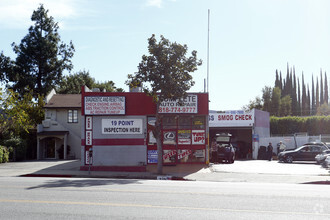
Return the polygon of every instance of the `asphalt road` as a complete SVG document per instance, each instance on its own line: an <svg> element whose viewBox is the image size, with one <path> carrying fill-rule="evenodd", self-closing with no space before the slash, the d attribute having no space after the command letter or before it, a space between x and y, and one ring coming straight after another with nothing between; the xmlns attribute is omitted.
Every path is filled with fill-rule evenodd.
<svg viewBox="0 0 330 220"><path fill-rule="evenodd" d="M0 177L0 219L7 219L269 219L309 219L330 219L330 185L288 184L227 182L183 181L142 180L71 178L40 178L18 177Z"/></svg>

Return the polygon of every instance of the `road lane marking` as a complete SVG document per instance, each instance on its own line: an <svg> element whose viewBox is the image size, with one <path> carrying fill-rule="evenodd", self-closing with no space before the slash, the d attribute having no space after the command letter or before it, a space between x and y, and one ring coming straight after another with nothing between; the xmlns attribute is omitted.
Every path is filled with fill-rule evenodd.
<svg viewBox="0 0 330 220"><path fill-rule="evenodd" d="M330 213L307 212L300 212L278 211L264 210L242 209L233 209L219 208L199 207L177 206L163 206L146 204L112 203L85 202L73 201L59 201L37 200L26 200L4 199L0 199L0 203L17 203L52 204L75 205L84 205L88 206L92 205L97 206L108 206L117 207L146 208L169 209L189 210L212 211L230 212L245 213L262 213L269 214L302 215L325 216L329 216L330 218Z"/></svg>

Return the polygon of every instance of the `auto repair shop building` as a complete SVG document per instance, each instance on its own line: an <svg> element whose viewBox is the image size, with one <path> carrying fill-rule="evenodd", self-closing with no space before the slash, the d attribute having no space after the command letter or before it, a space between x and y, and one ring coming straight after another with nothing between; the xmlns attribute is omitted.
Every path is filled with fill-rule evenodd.
<svg viewBox="0 0 330 220"><path fill-rule="evenodd" d="M267 112L255 109L250 110L252 111L237 110L239 111L210 111L209 116L209 130L210 140L216 137L217 134L222 133L232 133L232 140L233 144L236 148L236 156L239 158L244 158L257 159L259 146L259 138L266 137L270 137L270 132L269 113Z"/></svg>
<svg viewBox="0 0 330 220"><path fill-rule="evenodd" d="M81 159L81 170L110 171L146 171L146 165L157 165L157 146L152 131L155 125L156 106L151 97L141 92L126 92L120 93L93 91L89 90L87 87L83 87L81 96L82 110ZM206 163L208 159L208 93L188 93L188 95L183 101L183 105L179 105L178 100L168 100L161 103L158 112L162 116L161 129L161 139L163 146L163 163L169 165L199 163Z"/></svg>

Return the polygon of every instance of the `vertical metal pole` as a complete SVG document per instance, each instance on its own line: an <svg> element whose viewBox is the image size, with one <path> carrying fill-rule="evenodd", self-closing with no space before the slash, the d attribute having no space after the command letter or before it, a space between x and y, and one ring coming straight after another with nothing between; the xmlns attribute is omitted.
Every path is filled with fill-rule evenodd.
<svg viewBox="0 0 330 220"><path fill-rule="evenodd" d="M208 9L208 32L207 47L207 93L209 93L209 32L210 16L210 9Z"/></svg>

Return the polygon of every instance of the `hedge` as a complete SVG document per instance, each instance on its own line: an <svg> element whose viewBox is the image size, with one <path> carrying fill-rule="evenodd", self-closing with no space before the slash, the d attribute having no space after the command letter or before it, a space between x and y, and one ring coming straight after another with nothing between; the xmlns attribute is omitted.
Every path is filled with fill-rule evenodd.
<svg viewBox="0 0 330 220"><path fill-rule="evenodd" d="M5 163L9 161L9 152L7 148L8 147L0 146L0 163Z"/></svg>
<svg viewBox="0 0 330 220"><path fill-rule="evenodd" d="M305 132L309 135L311 135L330 134L330 116L321 116L299 117L294 116L282 117L277 117L274 116L270 117L270 133L272 134L285 135L297 133L301 132Z"/></svg>

